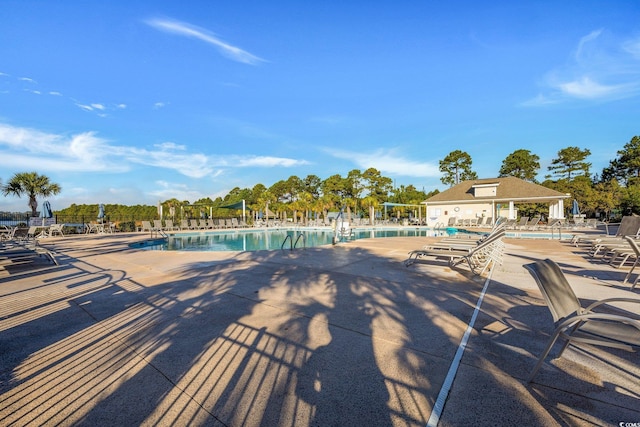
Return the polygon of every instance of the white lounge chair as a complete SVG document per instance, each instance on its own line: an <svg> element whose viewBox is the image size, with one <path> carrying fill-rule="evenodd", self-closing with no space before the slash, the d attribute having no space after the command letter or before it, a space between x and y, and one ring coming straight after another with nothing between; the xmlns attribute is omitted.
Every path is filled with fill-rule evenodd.
<svg viewBox="0 0 640 427"><path fill-rule="evenodd" d="M529 217L521 217L519 221L515 224L514 228L519 229L523 229L527 226L529 219Z"/></svg>
<svg viewBox="0 0 640 427"><path fill-rule="evenodd" d="M179 229L179 227L178 227L173 224L173 220L171 220L167 219L166 221L165 219L165 230L170 231L180 230Z"/></svg>
<svg viewBox="0 0 640 427"><path fill-rule="evenodd" d="M18 227L13 227L1 226L4 227L0 229L0 242L5 241L10 241L14 240L16 232L18 229Z"/></svg>
<svg viewBox="0 0 640 427"><path fill-rule="evenodd" d="M64 236L64 224L52 224L49 228L49 234L50 236L54 236L56 234L60 234L58 235Z"/></svg>
<svg viewBox="0 0 640 427"><path fill-rule="evenodd" d="M541 219L540 215L529 220L523 228L527 229L528 230L536 230L538 227L538 223L539 223Z"/></svg>
<svg viewBox="0 0 640 427"><path fill-rule="evenodd" d="M140 232L149 232L156 231L156 229L152 226L150 221L146 221L144 219L141 223Z"/></svg>
<svg viewBox="0 0 640 427"><path fill-rule="evenodd" d="M24 247L0 250L0 264L7 261L12 262L23 260L27 260L34 257L43 257L51 261L54 265L59 265L55 257L52 252L44 248L38 246L30 247L22 246Z"/></svg>

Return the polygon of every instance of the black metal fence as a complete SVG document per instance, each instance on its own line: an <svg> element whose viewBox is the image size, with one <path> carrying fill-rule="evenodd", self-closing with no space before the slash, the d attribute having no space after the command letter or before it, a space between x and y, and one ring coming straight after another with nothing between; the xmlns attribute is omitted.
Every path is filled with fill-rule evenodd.
<svg viewBox="0 0 640 427"><path fill-rule="evenodd" d="M97 222L96 216L86 216L56 215L52 218L31 217L31 213L12 213L2 212L0 215L0 226L5 225L11 227L23 227L55 224L65 224L65 232L71 233L76 232L80 233L84 232L87 223ZM118 231L129 232L136 231L140 225L142 220L148 220L152 221L157 218L115 217L107 215L102 221L106 223L115 223Z"/></svg>
<svg viewBox="0 0 640 427"><path fill-rule="evenodd" d="M0 226L4 225L13 227L18 226L26 226L29 222L30 214L26 213L16 213L2 212L0 215Z"/></svg>
<svg viewBox="0 0 640 427"><path fill-rule="evenodd" d="M72 233L83 233L87 228L87 224L99 222L96 216L75 215L55 215L51 218L32 217L30 212L26 213L18 213L0 212L0 226L5 225L11 227L24 227L57 224L64 224L65 234ZM124 232L134 232L139 230L143 221L150 221L151 223L158 218L157 216L146 218L141 218L130 216L118 216L108 215L101 221L104 223L110 223L114 224L117 231ZM176 221L176 225L180 225L180 221Z"/></svg>

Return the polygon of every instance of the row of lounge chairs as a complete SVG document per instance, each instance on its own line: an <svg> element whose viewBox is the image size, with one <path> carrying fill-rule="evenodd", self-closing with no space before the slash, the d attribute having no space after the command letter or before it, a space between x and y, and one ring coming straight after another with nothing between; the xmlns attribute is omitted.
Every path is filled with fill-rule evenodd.
<svg viewBox="0 0 640 427"><path fill-rule="evenodd" d="M164 232L169 231L202 230L224 229L245 228L249 226L242 220L238 220L238 218L222 219L213 219L182 219L179 224L174 224L173 220L164 220L164 225L162 220L154 220L152 226L151 221L143 221L139 231L145 232L162 231Z"/></svg>
<svg viewBox="0 0 640 427"><path fill-rule="evenodd" d="M497 225L488 233L477 239L454 237L449 237L438 240L437 242L428 244L417 250L409 252L409 256L405 263L407 267L417 262L421 262L426 258L444 259L448 260L448 264L452 267L465 262L473 273L478 275L483 274L492 263L496 263L501 264L504 247L503 239L505 235L505 227L503 223Z"/></svg>
<svg viewBox="0 0 640 427"><path fill-rule="evenodd" d="M449 217L448 227L490 227L494 226L492 217L483 217L465 218Z"/></svg>
<svg viewBox="0 0 640 427"><path fill-rule="evenodd" d="M588 256L593 259L599 259L604 262L608 263L615 268L620 268L625 265L631 264L630 270L626 275L623 284L631 281L631 277L635 268L640 261L640 217L632 216L625 216L620 223L615 235L603 234L580 234L574 235L571 241L576 247L583 246L588 246ZM640 275L637 276L631 285L631 289L635 288L640 280Z"/></svg>
<svg viewBox="0 0 640 427"><path fill-rule="evenodd" d="M598 221L594 218L578 223L564 219L553 219L546 223L541 223L542 220L540 216L534 217L522 217L518 220L514 219L506 220L506 228L512 230L541 230L559 228L590 228L595 229L598 225Z"/></svg>
<svg viewBox="0 0 640 427"><path fill-rule="evenodd" d="M541 222L542 218L539 216L534 217L522 217L519 219L506 219L500 216L496 221L496 223L504 222L506 229L513 230L536 230L563 227L565 228L570 227L575 228L575 224L566 221L561 219L554 219L545 224ZM447 227L491 227L495 225L492 217L464 218L451 217L448 222ZM596 228L597 223L597 219L590 219L583 223L584 227Z"/></svg>
<svg viewBox="0 0 640 427"><path fill-rule="evenodd" d="M506 221L504 226L508 229L517 230L517 229L524 230L534 230L538 229L541 218L539 217L535 217L530 219L529 217L521 217L520 220L512 219Z"/></svg>
<svg viewBox="0 0 640 427"><path fill-rule="evenodd" d="M553 219L545 224L541 222L542 220L540 216L537 216L532 218L528 217L522 217L518 220L514 219L505 220L505 228L512 230L540 230L557 228L563 226L564 221L560 219Z"/></svg>

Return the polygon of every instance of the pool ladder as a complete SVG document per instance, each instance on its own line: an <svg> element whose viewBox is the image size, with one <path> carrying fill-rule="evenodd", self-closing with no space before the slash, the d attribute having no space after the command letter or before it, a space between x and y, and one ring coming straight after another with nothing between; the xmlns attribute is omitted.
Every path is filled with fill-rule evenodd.
<svg viewBox="0 0 640 427"><path fill-rule="evenodd" d="M160 238L160 237L166 240L167 239L170 237L162 230L157 229L153 229L150 231L151 237L152 239L156 238Z"/></svg>
<svg viewBox="0 0 640 427"><path fill-rule="evenodd" d="M291 251L295 248L297 248L298 243L302 238L303 248L306 249L306 239L304 234L300 233L297 237L294 244L292 235L287 235L281 246L281 250L284 250L284 247L288 240L289 242Z"/></svg>
<svg viewBox="0 0 640 427"><path fill-rule="evenodd" d="M551 238L552 240L555 239L555 235L554 231L557 227L558 235L558 240L562 240L562 224L560 223L555 224L557 225L552 225L551 228Z"/></svg>

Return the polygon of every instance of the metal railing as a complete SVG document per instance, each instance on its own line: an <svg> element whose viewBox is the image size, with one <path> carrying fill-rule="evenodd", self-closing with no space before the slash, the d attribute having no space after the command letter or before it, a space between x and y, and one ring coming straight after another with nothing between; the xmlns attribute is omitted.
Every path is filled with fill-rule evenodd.
<svg viewBox="0 0 640 427"><path fill-rule="evenodd" d="M26 226L29 224L29 220L31 216L29 213L12 213L4 212L0 214L0 225L5 225L13 227L17 226L22 224L22 225Z"/></svg>
<svg viewBox="0 0 640 427"><path fill-rule="evenodd" d="M284 248L287 242L289 242L289 250L291 251L299 246L297 245L302 238L303 248L304 249L306 249L306 238L304 234L305 233L299 233L294 243L292 235L288 234L285 238L281 246L281 250L284 250Z"/></svg>

